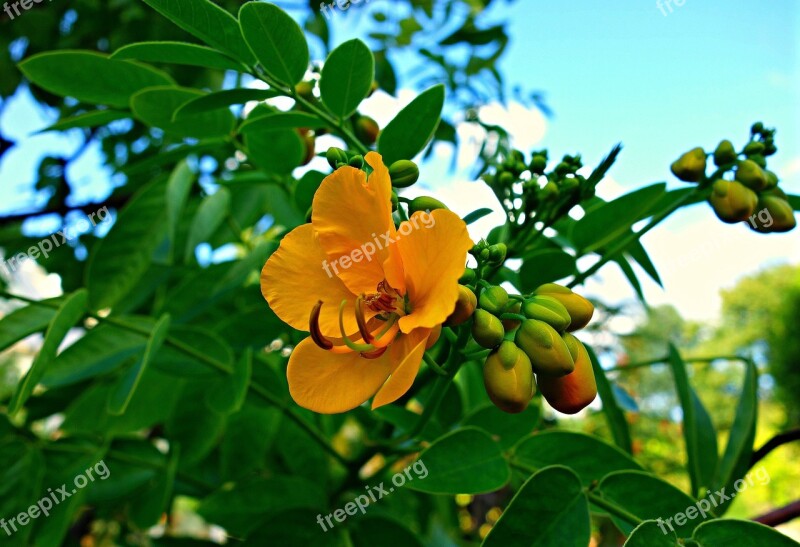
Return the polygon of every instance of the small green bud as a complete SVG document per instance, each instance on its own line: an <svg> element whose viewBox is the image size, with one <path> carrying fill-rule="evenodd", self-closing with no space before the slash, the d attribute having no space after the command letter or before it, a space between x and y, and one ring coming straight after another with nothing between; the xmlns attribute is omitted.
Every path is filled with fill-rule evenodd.
<svg viewBox="0 0 800 547"><path fill-rule="evenodd" d="M757 141L750 141L745 147L743 151L745 155L749 156L756 155L760 155L764 153L765 147L764 143Z"/></svg>
<svg viewBox="0 0 800 547"><path fill-rule="evenodd" d="M556 197L559 193L559 188L554 182L550 181L540 190L540 199L543 201Z"/></svg>
<svg viewBox="0 0 800 547"><path fill-rule="evenodd" d="M343 165L346 165L348 161L348 157L346 152L339 148L334 147L330 147L326 153L326 158L331 168L335 170Z"/></svg>
<svg viewBox="0 0 800 547"><path fill-rule="evenodd" d="M547 376L564 376L574 371L574 362L565 342L557 331L547 323L534 319L528 319L522 323L515 336L515 344L524 351L531 361L534 371L538 374L543 374Z"/></svg>
<svg viewBox="0 0 800 547"><path fill-rule="evenodd" d="M773 172L768 170L766 171L767 181L767 189L771 189L777 187L779 182L779 177Z"/></svg>
<svg viewBox="0 0 800 547"><path fill-rule="evenodd" d="M477 309L473 314L472 334L475 341L484 348L491 349L499 345L503 340L505 333L502 323L496 316L483 309Z"/></svg>
<svg viewBox="0 0 800 547"><path fill-rule="evenodd" d="M462 285L468 285L473 284L476 278L476 273L474 269L470 268L465 268L464 272L460 278L459 277L458 283Z"/></svg>
<svg viewBox="0 0 800 547"><path fill-rule="evenodd" d="M361 169L364 165L364 161L363 156L359 155L355 155L348 161L348 165L357 169Z"/></svg>
<svg viewBox="0 0 800 547"><path fill-rule="evenodd" d="M398 160L389 167L389 173L392 186L400 188L406 188L411 186L417 182L419 178L419 168L415 163L409 160Z"/></svg>
<svg viewBox="0 0 800 547"><path fill-rule="evenodd" d="M564 305L556 299L550 296L543 295L541 296L535 296L526 302L522 308L523 314L530 319L536 319L547 323L559 332L564 332L569 326L571 322L571 318L568 311Z"/></svg>
<svg viewBox="0 0 800 547"><path fill-rule="evenodd" d="M482 291L479 300L479 307L495 315L499 315L503 313L506 308L509 301L509 296L505 289L500 286L493 286Z"/></svg>
<svg viewBox="0 0 800 547"><path fill-rule="evenodd" d="M749 159L756 163L758 165L763 169L766 169L767 165L767 163L766 159L763 155L759 154L757 154L749 156Z"/></svg>
<svg viewBox="0 0 800 547"><path fill-rule="evenodd" d="M541 175L545 171L547 164L547 160L544 156L540 155L534 155L531 160L529 168L532 173L536 175Z"/></svg>
<svg viewBox="0 0 800 547"><path fill-rule="evenodd" d="M493 404L502 410L509 413L518 413L524 411L536 390L530 361L526 354L509 341L503 341L500 346L489 355L484 363L483 374L486 391Z"/></svg>
<svg viewBox="0 0 800 547"><path fill-rule="evenodd" d="M548 283L538 287L534 292L535 295L546 295L554 298L563 304L569 313L571 320L570 324L567 330L571 332L582 329L589 323L593 315L594 308L591 302L566 287L553 283Z"/></svg>
<svg viewBox="0 0 800 547"><path fill-rule="evenodd" d="M454 310L444 323L448 326L457 326L468 320L473 314L477 305L477 300L473 291L469 288L463 285L459 285L458 289L459 291Z"/></svg>
<svg viewBox="0 0 800 547"><path fill-rule="evenodd" d="M399 198L395 190L393 188L391 196L392 209L392 212L396 212L399 205Z"/></svg>
<svg viewBox="0 0 800 547"><path fill-rule="evenodd" d="M356 136L360 141L369 146L375 143L380 133L380 128L375 120L367 116L359 115L354 123L354 131Z"/></svg>
<svg viewBox="0 0 800 547"><path fill-rule="evenodd" d="M766 174L762 168L755 162L751 159L740 161L736 171L736 179L749 188L757 192L764 190L768 187L768 183Z"/></svg>
<svg viewBox="0 0 800 547"><path fill-rule="evenodd" d="M724 222L729 223L734 223L748 220L755 210L758 201L758 197L755 192L738 182L720 179L714 182L711 195L709 201L718 218Z"/></svg>
<svg viewBox="0 0 800 547"><path fill-rule="evenodd" d="M421 196L416 198L415 198L408 204L409 214L410 215L420 211L432 211L438 209L449 209L440 201L428 196Z"/></svg>
<svg viewBox="0 0 800 547"><path fill-rule="evenodd" d="M501 186L506 187L510 186L514 183L515 179L512 173L507 171L503 171L498 177L498 181Z"/></svg>
<svg viewBox="0 0 800 547"><path fill-rule="evenodd" d="M706 164L706 154L702 147L696 147L683 155L671 165L671 170L676 177L685 182L699 182L705 174Z"/></svg>
<svg viewBox="0 0 800 547"><path fill-rule="evenodd" d="M501 264L505 261L507 253L507 246L503 243L497 243L489 247L490 254L488 262L492 265L497 265Z"/></svg>
<svg viewBox="0 0 800 547"><path fill-rule="evenodd" d="M755 122L751 127L751 134L755 135L758 134L762 133L764 130L764 126L762 122Z"/></svg>
<svg viewBox="0 0 800 547"><path fill-rule="evenodd" d="M718 145L714 153L714 162L717 167L734 163L738 156L732 143L728 140L723 140Z"/></svg>
<svg viewBox="0 0 800 547"><path fill-rule="evenodd" d="M776 195L768 194L761 194L756 209L759 211L757 221L753 218L749 224L750 229L763 233L781 233L790 231L796 227L796 219L791 205L784 199ZM762 213L766 214L766 219L763 218Z"/></svg>

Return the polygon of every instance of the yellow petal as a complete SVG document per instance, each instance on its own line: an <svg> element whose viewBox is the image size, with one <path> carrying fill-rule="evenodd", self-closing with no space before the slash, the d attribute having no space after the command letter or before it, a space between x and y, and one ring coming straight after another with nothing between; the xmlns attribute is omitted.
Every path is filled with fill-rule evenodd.
<svg viewBox="0 0 800 547"><path fill-rule="evenodd" d="M320 300L324 302L320 316L320 330L327 337L340 337L339 306L342 300L347 299L349 303L345 310L345 326L349 332L356 332L354 296L328 267L330 274L326 273L324 266L327 257L317 241L311 224L305 224L296 228L284 237L277 251L273 253L262 269L261 278L261 291L272 309L281 320L299 330L308 331L310 313L315 304Z"/></svg>
<svg viewBox="0 0 800 547"><path fill-rule="evenodd" d="M324 179L315 195L312 206L312 223L332 267L343 282L354 294L374 292L378 284L385 279L384 264L398 250L392 250L386 238L394 239L395 233L391 207L391 183L388 171L377 153L372 152L365 157L374 170L368 180L364 171L346 166L340 168ZM388 263L393 271L402 265L396 257ZM398 273L390 273L390 277L399 278Z"/></svg>
<svg viewBox="0 0 800 547"><path fill-rule="evenodd" d="M345 412L357 407L373 396L391 373L392 367L388 350L382 357L375 359L365 359L357 353L334 354L317 347L311 339L307 338L295 347L289 361L287 372L290 394L297 404L315 412L327 414Z"/></svg>
<svg viewBox="0 0 800 547"><path fill-rule="evenodd" d="M419 370L428 339L431 333L431 329L417 329L407 335L401 335L392 345L387 353L391 354L390 359L392 363L397 363L396 367L389 378L376 394L372 404L373 409L392 403L405 394L411 386Z"/></svg>
<svg viewBox="0 0 800 547"><path fill-rule="evenodd" d="M429 216L423 212L416 213L411 219L400 226L397 243L402 259L411 313L401 318L399 322L402 333L408 333L418 327L431 328L444 322L453 311L458 297L458 280L463 273L468 251L473 245L464 222L455 214L447 210L439 209L431 212Z"/></svg>

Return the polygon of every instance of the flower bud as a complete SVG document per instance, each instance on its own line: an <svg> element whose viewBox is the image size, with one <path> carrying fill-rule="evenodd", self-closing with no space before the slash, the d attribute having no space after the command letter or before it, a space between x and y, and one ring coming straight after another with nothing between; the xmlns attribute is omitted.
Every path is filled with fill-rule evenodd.
<svg viewBox="0 0 800 547"><path fill-rule="evenodd" d="M448 209L444 203L434 198L427 196L422 196L412 199L408 206L410 216L419 211L425 211L429 212L438 209Z"/></svg>
<svg viewBox="0 0 800 547"><path fill-rule="evenodd" d="M490 399L499 409L509 413L519 413L526 409L535 390L530 360L526 354L509 341L503 341L500 346L489 355L484 363L483 372L485 388Z"/></svg>
<svg viewBox="0 0 800 547"><path fill-rule="evenodd" d="M762 155L765 150L765 146L764 143L757 141L750 141L745 147L743 151L745 155L749 156L758 155Z"/></svg>
<svg viewBox="0 0 800 547"><path fill-rule="evenodd" d="M750 228L761 233L781 233L790 231L796 227L796 219L792 207L788 202L777 195L771 194L761 194L759 198L756 208L759 212L758 216L761 223L749 224ZM761 212L766 210L770 224L768 225L761 219Z"/></svg>
<svg viewBox="0 0 800 547"><path fill-rule="evenodd" d="M392 186L399 188L406 188L411 186L417 182L420 174L418 166L413 162L409 160L398 160L389 167L389 173Z"/></svg>
<svg viewBox="0 0 800 547"><path fill-rule="evenodd" d="M567 331L572 332L584 328L589 322L593 316L594 308L592 304L585 298L575 293L571 289L552 283L548 283L537 288L534 292L535 295L546 295L554 298L564 305L570 315L571 321Z"/></svg>
<svg viewBox="0 0 800 547"><path fill-rule="evenodd" d="M524 304L522 308L524 315L530 319L536 319L547 323L559 332L564 332L569 326L571 322L571 318L565 306L556 299L551 296L542 295L540 296L535 296Z"/></svg>
<svg viewBox="0 0 800 547"><path fill-rule="evenodd" d="M306 81L301 81L295 86L295 90L298 95L305 99L309 101L313 101L314 99L313 91L314 87L314 82Z"/></svg>
<svg viewBox="0 0 800 547"><path fill-rule="evenodd" d="M462 275L459 279L459 284L465 285L469 285L474 283L476 278L476 274L474 269L466 267Z"/></svg>
<svg viewBox="0 0 800 547"><path fill-rule="evenodd" d="M712 192L710 196L709 201L718 218L724 222L729 223L734 223L748 220L755 210L758 200L756 193L737 181L731 181L720 179L714 182Z"/></svg>
<svg viewBox="0 0 800 547"><path fill-rule="evenodd" d="M544 397L553 408L565 414L575 414L590 404L595 398L597 394L596 382L590 358L586 349L581 342L571 334L565 333L564 339L574 360L575 367L573 372L565 376L559 377L549 377L542 375L537 376L538 387Z"/></svg>
<svg viewBox="0 0 800 547"><path fill-rule="evenodd" d="M714 162L717 167L734 163L738 156L732 143L728 140L723 140L718 145L714 153Z"/></svg>
<svg viewBox="0 0 800 547"><path fill-rule="evenodd" d="M697 147L684 154L671 165L671 170L676 177L685 182L699 182L705 176L706 162L706 154L702 147Z"/></svg>
<svg viewBox="0 0 800 547"><path fill-rule="evenodd" d="M530 171L535 175L539 175L543 174L546 168L547 164L547 158L541 155L534 155L531 160L529 167Z"/></svg>
<svg viewBox="0 0 800 547"><path fill-rule="evenodd" d="M767 189L772 189L777 187L780 179L774 172L768 170L765 171L767 178Z"/></svg>
<svg viewBox="0 0 800 547"><path fill-rule="evenodd" d="M736 180L755 191L760 192L768 187L768 182L766 174L762 168L751 159L740 161L736 170Z"/></svg>
<svg viewBox="0 0 800 547"><path fill-rule="evenodd" d="M475 295L471 289L459 284L459 289L458 298L456 302L454 310L446 320L445 325L450 326L456 326L461 324L468 320L473 314L477 305L477 300Z"/></svg>
<svg viewBox="0 0 800 547"><path fill-rule="evenodd" d="M505 319L501 321L506 332L510 332L514 330L520 326L521 321L516 319ZM515 313L519 314L521 311L522 303L516 300L511 306L507 308L507 313Z"/></svg>
<svg viewBox="0 0 800 547"><path fill-rule="evenodd" d="M348 165L357 169L361 169L364 165L364 161L363 156L359 155L356 155L349 159L348 164Z"/></svg>
<svg viewBox="0 0 800 547"><path fill-rule="evenodd" d="M553 198L557 197L559 193L559 188L554 182L550 181L540 190L540 199L543 201Z"/></svg>
<svg viewBox="0 0 800 547"><path fill-rule="evenodd" d="M499 315L504 312L509 300L509 296L505 289L500 286L493 286L482 291L480 297L479 302L480 308L494 315Z"/></svg>
<svg viewBox="0 0 800 547"><path fill-rule="evenodd" d="M301 136L306 148L306 153L302 165L306 165L312 161L315 156L315 150L316 140L314 135L307 133Z"/></svg>
<svg viewBox="0 0 800 547"><path fill-rule="evenodd" d="M484 348L491 349L498 346L503 340L505 332L501 322L497 317L486 311L478 308L473 314L472 334L475 341Z"/></svg>
<svg viewBox="0 0 800 547"><path fill-rule="evenodd" d="M340 163L347 164L348 160L348 157L345 151L339 148L335 147L330 147L326 153L326 158L328 162L332 169L337 169Z"/></svg>
<svg viewBox="0 0 800 547"><path fill-rule="evenodd" d="M574 371L574 363L566 344L558 332L545 322L533 319L528 319L522 323L515 336L515 344L524 351L531 361L534 371L538 374L549 376L564 376Z"/></svg>
<svg viewBox="0 0 800 547"><path fill-rule="evenodd" d="M380 128L375 120L367 116L359 115L354 124L354 129L355 135L360 141L369 146L376 142L380 132Z"/></svg>
<svg viewBox="0 0 800 547"><path fill-rule="evenodd" d="M391 196L392 212L396 212L399 205L399 197L394 189L393 188Z"/></svg>
<svg viewBox="0 0 800 547"><path fill-rule="evenodd" d="M515 178L513 174L507 171L503 171L498 177L498 183L503 187L509 187L515 182Z"/></svg>
<svg viewBox="0 0 800 547"><path fill-rule="evenodd" d="M507 246L503 243L498 243L490 246L489 249L490 253L488 261L490 265L500 265L505 261L507 253Z"/></svg>
<svg viewBox="0 0 800 547"><path fill-rule="evenodd" d="M762 122L755 122L751 127L751 134L755 135L758 134L762 133L764 130L764 126Z"/></svg>

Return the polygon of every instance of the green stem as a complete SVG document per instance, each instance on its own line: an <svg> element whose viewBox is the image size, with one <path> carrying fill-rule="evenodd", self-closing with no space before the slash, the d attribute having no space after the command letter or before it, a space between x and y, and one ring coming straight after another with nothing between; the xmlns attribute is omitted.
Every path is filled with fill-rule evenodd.
<svg viewBox="0 0 800 547"><path fill-rule="evenodd" d="M434 358L427 353L423 353L423 359L428 366L437 374L441 376L447 376L447 371L433 359Z"/></svg>
<svg viewBox="0 0 800 547"><path fill-rule="evenodd" d="M661 358L638 362L626 365L620 365L604 369L606 372L619 371L625 371L630 370L668 363L670 357L666 356ZM711 356L703 357L685 358L683 362L690 363L707 363L716 360L740 361L745 362L749 359L745 357L733 355L721 355L719 356Z"/></svg>

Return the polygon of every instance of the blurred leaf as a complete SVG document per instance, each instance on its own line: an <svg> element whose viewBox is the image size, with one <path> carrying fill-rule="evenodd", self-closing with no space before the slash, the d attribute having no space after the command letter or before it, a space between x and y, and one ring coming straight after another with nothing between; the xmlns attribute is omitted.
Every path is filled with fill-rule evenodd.
<svg viewBox="0 0 800 547"><path fill-rule="evenodd" d="M324 174L318 171L308 171L298 180L295 186L294 199L298 211L305 213L312 205L314 195L325 177Z"/></svg>
<svg viewBox="0 0 800 547"><path fill-rule="evenodd" d="M302 29L289 15L276 5L267 3L250 2L243 5L239 13L241 31L250 49L267 72L282 83L293 86L302 80L310 61L308 46Z"/></svg>
<svg viewBox="0 0 800 547"><path fill-rule="evenodd" d="M530 405L522 412L515 414L509 414L502 411L492 404L490 404L476 410L463 419L463 425L476 427L490 434L499 444L504 451L514 446L522 438L532 433L540 421L540 408L535 405Z"/></svg>
<svg viewBox="0 0 800 547"><path fill-rule="evenodd" d="M4 350L19 341L34 333L41 332L45 330L52 320L56 313L56 309L54 308L42 305L28 305L11 312L0 319L0 351ZM47 302L54 302L52 299Z"/></svg>
<svg viewBox="0 0 800 547"><path fill-rule="evenodd" d="M794 211L800 211L800 195L788 195L787 198Z"/></svg>
<svg viewBox="0 0 800 547"><path fill-rule="evenodd" d="M252 371L252 349L247 349L236 364L234 373L221 381L215 381L215 387L206 393L205 401L208 407L213 411L220 414L229 414L240 410L244 402L250 382Z"/></svg>
<svg viewBox="0 0 800 547"><path fill-rule="evenodd" d="M164 513L170 509L169 505L172 495L179 462L179 445L171 445L171 451L165 467L159 469L144 491L129 498L128 517L139 527L144 529L157 525Z"/></svg>
<svg viewBox="0 0 800 547"><path fill-rule="evenodd" d="M593 370L597 385L598 394L602 402L603 412L617 447L630 454L632 453L632 442L629 427L623 411L620 407L617 401L613 390L604 370L600 364L594 351L589 345L585 345L592 363Z"/></svg>
<svg viewBox="0 0 800 547"><path fill-rule="evenodd" d="M106 55L85 51L58 51L37 54L21 62L19 68L31 82L44 89L59 96L72 97L82 102L127 108L131 97L140 90L148 87L166 85L174 85L174 81L165 73L146 65L125 61L109 59Z"/></svg>
<svg viewBox="0 0 800 547"><path fill-rule="evenodd" d="M480 208L470 213L463 218L463 220L467 225L471 224L492 213L492 209L486 208Z"/></svg>
<svg viewBox="0 0 800 547"><path fill-rule="evenodd" d="M244 121L238 129L238 132L244 134L255 131L270 131L274 130L302 128L315 129L327 126L324 122L314 115L302 112L276 112L262 115L251 115Z"/></svg>
<svg viewBox="0 0 800 547"><path fill-rule="evenodd" d="M166 215L168 227L168 234L170 245L170 250L174 249L176 235L179 223L188 197L195 179L194 173L185 160L177 164L173 170L167 183L166 192Z"/></svg>
<svg viewBox="0 0 800 547"><path fill-rule="evenodd" d="M408 483L408 488L422 492L434 494L477 494L497 490L506 484L510 477L510 470L498 444L486 433L474 427L464 427L436 440L420 454L419 461L423 462L429 473L427 477Z"/></svg>
<svg viewBox="0 0 800 547"><path fill-rule="evenodd" d="M261 101L280 96L276 91L269 89L265 90L259 89L239 88L241 89L231 89L214 92L191 99L178 108L174 114L175 120L191 115L219 109L226 109L232 105L242 105L252 101Z"/></svg>
<svg viewBox="0 0 800 547"><path fill-rule="evenodd" d="M148 62L186 65L225 70L232 70L241 72L245 69L241 64L211 48L194 44L182 42L145 42L129 44L118 49L111 55L110 59L136 60Z"/></svg>
<svg viewBox="0 0 800 547"><path fill-rule="evenodd" d="M8 405L8 414L13 416L22 408L36 386L41 380L47 368L55 358L57 350L67 334L83 317L87 311L88 293L84 288L66 297L58 309L46 332L42 346L29 369L18 384Z"/></svg>
<svg viewBox="0 0 800 547"><path fill-rule="evenodd" d="M132 116L130 112L105 109L86 112L69 117L60 119L55 123L37 132L37 134L49 131L63 131L75 128L90 128L102 126L117 120L131 118Z"/></svg>
<svg viewBox="0 0 800 547"><path fill-rule="evenodd" d="M625 542L624 547L680 547L674 532L670 531L663 521L659 524L659 522L654 520L648 520L643 522L635 528ZM664 528L663 532L661 527Z"/></svg>
<svg viewBox="0 0 800 547"><path fill-rule="evenodd" d="M180 350L172 344L164 346L161 351L157 353L152 362L153 367L157 368L166 373L181 377L191 377L198 378L233 373L233 352L226 342L213 333L201 327L182 325L176 325L170 329L170 340L178 343L181 347L191 349L191 354ZM214 360L215 365L211 365L202 358Z"/></svg>
<svg viewBox="0 0 800 547"><path fill-rule="evenodd" d="M423 92L397 114L381 132L378 141L378 151L382 154L384 163L390 165L400 159L412 159L423 150L432 137L439 123L445 99L445 89L443 85L436 85Z"/></svg>
<svg viewBox="0 0 800 547"><path fill-rule="evenodd" d="M234 58L253 66L255 61L253 55L242 37L237 19L229 13L209 0L194 0L190 3L171 0L144 0L147 4L184 30L199 38L208 44L224 52L232 54Z"/></svg>
<svg viewBox="0 0 800 547"><path fill-rule="evenodd" d="M519 272L519 278L522 285L521 289L526 292L531 292L542 284L556 281L576 273L576 258L562 250L553 249L536 252L525 258Z"/></svg>
<svg viewBox="0 0 800 547"><path fill-rule="evenodd" d="M336 116L340 119L345 119L354 113L363 99L368 95L374 79L375 71L374 58L369 48L360 39L353 39L343 43L333 50L328 57L322 69L319 83L322 102Z"/></svg>
<svg viewBox="0 0 800 547"><path fill-rule="evenodd" d="M513 452L514 460L524 463L528 467L540 469L559 464L566 465L580 477L582 483L586 486L612 472L623 470L642 470L641 466L623 451L596 438L579 433L566 431L546 431L529 436L515 446ZM591 454L590 458L585 455Z"/></svg>
<svg viewBox="0 0 800 547"><path fill-rule="evenodd" d="M222 478L226 480L237 480L264 466L267 453L271 447L280 426L282 415L278 408L262 408L251 405L245 405L241 411L235 413L230 416L220 448L220 462Z"/></svg>
<svg viewBox="0 0 800 547"><path fill-rule="evenodd" d="M775 547L797 547L798 543L782 533L770 527L751 521L722 519L703 523L694 532L693 539L701 547L710 547L734 545L738 547L760 547L764 546Z"/></svg>
<svg viewBox="0 0 800 547"><path fill-rule="evenodd" d="M211 236L221 225L230 211L230 204L231 198L229 190L224 187L220 187L215 193L204 198L192 222L188 236L184 259L187 263L191 261L194 256L196 247L200 244L208 240Z"/></svg>
<svg viewBox="0 0 800 547"><path fill-rule="evenodd" d="M368 516L354 521L351 536L353 547L371 547L379 545L383 547L423 547L421 541L408 529L400 523L385 517L379 517Z"/></svg>
<svg viewBox="0 0 800 547"><path fill-rule="evenodd" d="M173 121L173 116L176 110L188 101L205 94L201 91L189 88L165 87L151 87L137 93L132 97L130 105L136 118L148 125L159 128L174 136L184 138L190 137L199 139L228 136L233 130L236 121L231 112L226 110L216 110L182 117L177 121Z"/></svg>
<svg viewBox="0 0 800 547"><path fill-rule="evenodd" d="M39 449L30 442L26 442L19 438L12 438L0 443L0 486L0 514L9 519L27 510L30 505L34 504L43 491L42 481L45 471L45 462ZM4 542L17 541L16 545L29 545L27 540L34 526L19 526L19 531L9 540L4 537Z"/></svg>
<svg viewBox="0 0 800 547"><path fill-rule="evenodd" d="M292 129L250 131L245 136L245 142L249 153L249 157L255 166L267 173L286 175L299 166L305 156L305 145L302 139L296 131Z"/></svg>
<svg viewBox="0 0 800 547"><path fill-rule="evenodd" d="M171 442L177 443L181 446L180 461L182 466L190 466L203 460L216 445L223 433L226 421L224 415L208 410L203 403L204 393L207 387L201 384L188 384L180 396L173 410L168 417L164 425L164 432Z"/></svg>
<svg viewBox="0 0 800 547"><path fill-rule="evenodd" d="M570 469L562 466L552 466L535 473L522 486L508 505L483 542L482 547L517 545L527 545L541 547L583 547L589 544L591 533L590 517L588 503L578 478Z"/></svg>

